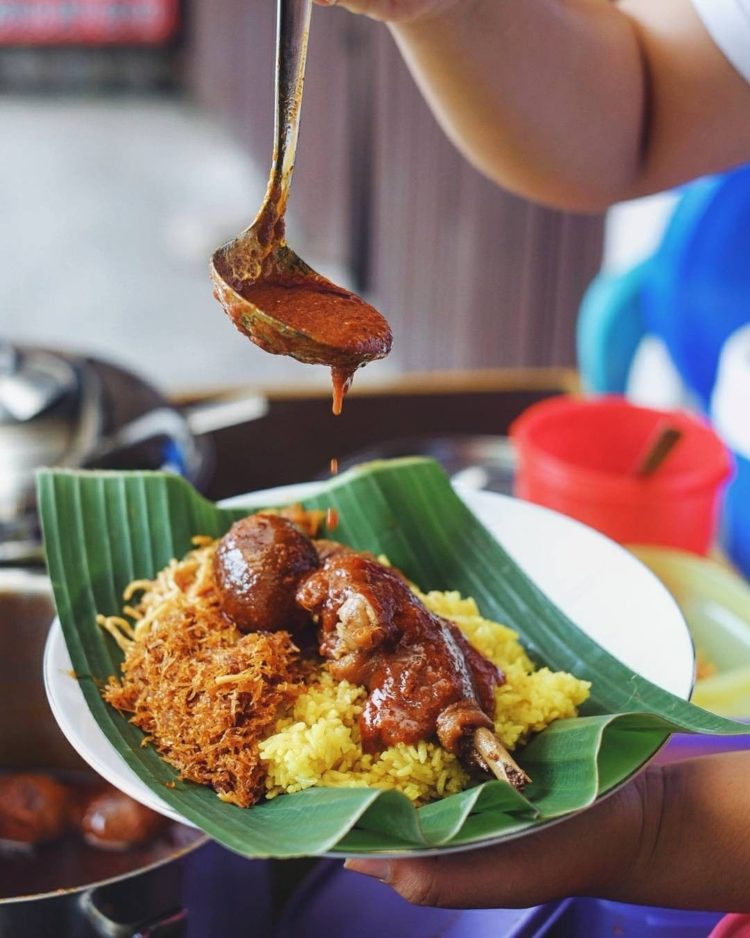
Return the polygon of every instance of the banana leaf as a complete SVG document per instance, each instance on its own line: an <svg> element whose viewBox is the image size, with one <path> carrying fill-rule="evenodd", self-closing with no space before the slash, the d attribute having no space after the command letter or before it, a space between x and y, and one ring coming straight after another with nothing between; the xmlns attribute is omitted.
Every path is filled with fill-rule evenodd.
<svg viewBox="0 0 750 938"><path fill-rule="evenodd" d="M178 477L169 474L43 471L37 483L48 565L65 640L87 704L110 743L141 780L170 807L225 846L249 857L285 857L318 854L423 851L486 843L508 837L582 809L638 771L674 731L731 735L748 732L747 727L708 713L664 691L633 672L590 639L540 591L454 492L444 472L433 461L414 458L367 464L330 481L304 502L309 508L335 507L341 520L337 538L359 549L385 554L423 589L454 589L476 598L483 615L513 627L536 663L572 673L592 682L592 693L577 719L558 721L537 736L519 753L519 761L533 779L522 796L500 781L491 781L417 809L400 793L370 789L313 788L243 809L221 802L210 788L182 781L151 747L142 748L142 733L101 699L101 683L119 670L120 650L95 622L96 613L118 614L123 590L132 579L148 577L190 548L193 534L219 536L247 510L214 506Z"/></svg>

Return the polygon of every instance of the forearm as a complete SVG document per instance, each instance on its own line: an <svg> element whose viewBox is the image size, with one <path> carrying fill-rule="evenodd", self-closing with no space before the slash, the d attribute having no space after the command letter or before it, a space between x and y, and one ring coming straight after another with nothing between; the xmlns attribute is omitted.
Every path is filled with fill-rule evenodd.
<svg viewBox="0 0 750 938"><path fill-rule="evenodd" d="M750 912L750 753L742 752L694 760L665 767L661 773L661 783L651 789L651 815L647 817L632 870L624 870L613 878L606 890L609 897L623 901L691 909Z"/></svg>
<svg viewBox="0 0 750 938"><path fill-rule="evenodd" d="M590 896L634 903L687 909L750 912L750 751L705 758L664 767L651 767L630 784L586 811L531 835L470 854L454 854L432 859L400 861L349 861L352 868L384 880L411 902L455 908L526 907L570 896Z"/></svg>
<svg viewBox="0 0 750 938"><path fill-rule="evenodd" d="M458 0L444 12L390 25L392 32L418 84L450 138L478 168L505 187L540 201L578 210L596 210L620 198L635 186L640 170L644 131L646 87L641 49L631 20L606 0Z"/></svg>
<svg viewBox="0 0 750 938"><path fill-rule="evenodd" d="M509 189L557 207L586 211L600 209L615 202L668 188L703 174L722 171L750 159L750 87L710 38L689 0L457 0L338 0L364 12L383 10L404 56L440 122L463 153L488 176ZM402 9L418 10L418 15L402 18Z"/></svg>

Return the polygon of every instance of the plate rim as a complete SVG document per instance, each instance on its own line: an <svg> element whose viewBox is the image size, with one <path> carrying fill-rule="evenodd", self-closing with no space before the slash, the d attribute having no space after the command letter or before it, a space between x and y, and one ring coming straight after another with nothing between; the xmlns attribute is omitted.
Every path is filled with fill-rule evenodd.
<svg viewBox="0 0 750 938"><path fill-rule="evenodd" d="M197 825L185 818L151 791L135 774L124 759L111 745L97 724L97 729L109 750L114 752L125 771L126 784L122 784L120 774L116 786L112 779L112 773L101 769L95 754L88 747L83 752L79 747L72 723L61 719L65 709L57 705L56 676L62 669L53 660L62 653L69 662L69 655L58 615L51 624L45 643L43 658L43 673L45 692L53 715L62 733L81 758L102 777L138 802L179 823L198 830ZM624 779L585 807L520 830L468 843L431 847L362 851L333 849L313 855L341 859L346 857L359 858L377 857L398 859L436 856L482 849L525 836L569 819L612 796L642 772L666 744L667 739ZM574 528L583 529L587 536L594 536L614 548L640 568L642 573L656 583L677 614L688 642L691 661L691 674L687 691L678 695L689 701L695 682L695 647L686 621L678 604L670 592L648 566L632 553L603 534L574 519L548 508L499 493L457 485L453 488L466 503L475 497L520 504L527 510L545 516L551 515ZM269 500L285 499L292 501L308 497L325 488L325 483L312 481L268 488L230 497L216 502L218 507L234 508L239 507L257 508L269 504ZM71 665L64 677L77 681ZM83 703L90 715L79 686Z"/></svg>

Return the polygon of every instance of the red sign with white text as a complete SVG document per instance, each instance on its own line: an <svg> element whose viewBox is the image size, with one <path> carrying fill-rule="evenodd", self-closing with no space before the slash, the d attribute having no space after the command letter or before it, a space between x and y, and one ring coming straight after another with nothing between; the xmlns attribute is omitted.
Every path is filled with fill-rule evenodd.
<svg viewBox="0 0 750 938"><path fill-rule="evenodd" d="M178 21L178 0L0 0L0 45L128 44L147 45L162 43L174 34Z"/></svg>

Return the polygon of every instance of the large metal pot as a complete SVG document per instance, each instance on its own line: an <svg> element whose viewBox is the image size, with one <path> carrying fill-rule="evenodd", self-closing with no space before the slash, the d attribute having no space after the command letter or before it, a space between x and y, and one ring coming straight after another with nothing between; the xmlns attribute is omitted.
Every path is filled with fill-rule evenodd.
<svg viewBox="0 0 750 938"><path fill-rule="evenodd" d="M270 930L270 871L267 864L247 862L228 853L192 830L186 834L188 842L155 864L135 868L117 876L63 891L0 900L0 938L178 938L211 938L215 935L241 934L261 938ZM0 568L0 769L41 768L63 771L85 767L63 737L49 711L43 686L41 662L44 643L54 611L47 578L39 573Z"/></svg>
<svg viewBox="0 0 750 938"><path fill-rule="evenodd" d="M34 470L41 466L170 469L201 485L211 468L211 454L204 433L263 415L267 407L265 400L251 393L217 401L189 412L177 409L147 382L128 371L97 359L34 348L12 347L0 340L0 770L41 769L66 772L87 769L60 732L48 708L42 677L43 647L55 611L48 578L40 571L43 558L34 494ZM238 933L263 938L270 932L271 872L269 866L236 857L191 830L183 843L154 863L135 858L131 869L108 877L103 854L101 877L68 890L0 899L0 938L128 938L134 936L205 938Z"/></svg>
<svg viewBox="0 0 750 938"><path fill-rule="evenodd" d="M211 471L211 451L205 433L263 415L268 405L263 398L251 393L213 402L191 410L177 409L152 385L129 371L98 359L37 348L13 346L0 340L0 564L40 563L41 543L35 507L35 470L42 466L126 469L172 469L200 487Z"/></svg>

